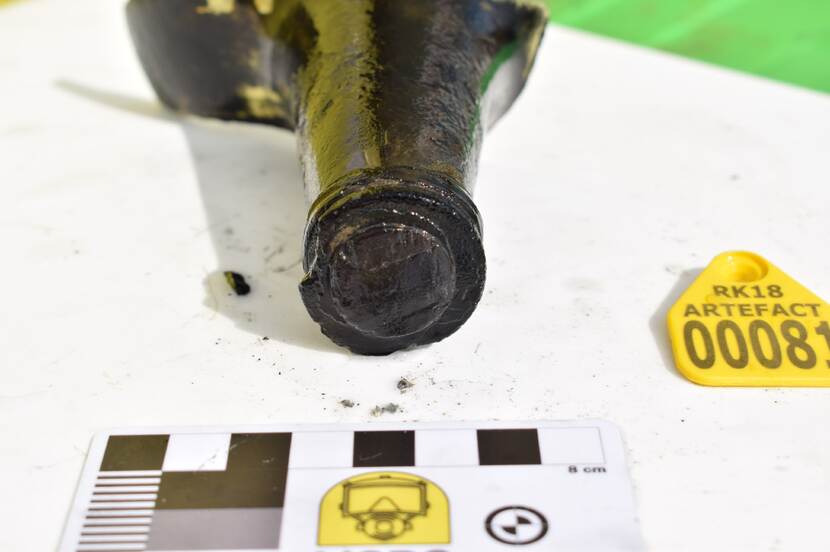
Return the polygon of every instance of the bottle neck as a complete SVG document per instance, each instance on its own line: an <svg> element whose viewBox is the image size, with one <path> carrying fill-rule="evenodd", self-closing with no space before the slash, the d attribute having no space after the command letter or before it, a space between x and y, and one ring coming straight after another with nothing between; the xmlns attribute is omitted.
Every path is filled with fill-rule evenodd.
<svg viewBox="0 0 830 552"><path fill-rule="evenodd" d="M537 12L527 11L513 3L487 2L487 10L479 0L407 2L404 9L398 1L363 0L364 9L356 9L353 2L303 3L314 32L312 42L306 41L305 62L296 74L296 124L307 193L310 200L353 175L387 167L406 167L441 174L472 193L486 114L491 114L488 90L500 65L517 60L522 66L526 49L516 46L531 35L522 32L521 18ZM519 86L524 82L520 76L510 80ZM498 102L505 100L500 92Z"/></svg>

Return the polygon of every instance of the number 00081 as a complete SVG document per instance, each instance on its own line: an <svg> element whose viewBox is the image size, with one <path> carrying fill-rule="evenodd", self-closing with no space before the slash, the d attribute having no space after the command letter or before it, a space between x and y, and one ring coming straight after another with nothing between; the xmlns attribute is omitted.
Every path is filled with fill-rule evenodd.
<svg viewBox="0 0 830 552"><path fill-rule="evenodd" d="M776 328L764 320L753 320L745 333L735 321L722 319L716 326L714 336L703 322L695 320L687 321L684 327L684 339L686 350L690 359L698 368L707 369L714 366L718 353L731 368L745 368L750 362L750 358L755 358L763 367L774 369L781 366L785 358L796 367L804 369L814 368L818 360L817 351L808 343L809 331L801 322L794 320L785 320ZM830 349L830 324L826 320L813 329L817 335L825 339L829 351Z"/></svg>

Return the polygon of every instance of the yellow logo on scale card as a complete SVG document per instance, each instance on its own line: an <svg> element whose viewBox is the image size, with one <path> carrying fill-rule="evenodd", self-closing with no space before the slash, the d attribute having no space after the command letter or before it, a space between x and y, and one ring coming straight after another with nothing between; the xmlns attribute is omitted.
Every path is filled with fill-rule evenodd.
<svg viewBox="0 0 830 552"><path fill-rule="evenodd" d="M320 510L318 544L322 546L338 546L384 544L449 544L450 540L449 502L444 492L432 482L411 474L391 472L373 472L348 479L336 485L327 492L321 503Z"/></svg>
<svg viewBox="0 0 830 552"><path fill-rule="evenodd" d="M830 306L761 256L748 252L729 252L717 256L684 293L668 314L668 327L677 367L684 376L699 384L714 386L830 386Z"/></svg>

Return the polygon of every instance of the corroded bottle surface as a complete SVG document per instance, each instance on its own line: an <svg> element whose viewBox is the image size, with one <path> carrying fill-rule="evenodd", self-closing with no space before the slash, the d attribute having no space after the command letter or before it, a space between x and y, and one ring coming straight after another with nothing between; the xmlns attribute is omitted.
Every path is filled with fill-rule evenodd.
<svg viewBox="0 0 830 552"><path fill-rule="evenodd" d="M161 100L175 109L206 116L264 123L296 130L310 208L304 246L305 277L299 287L308 311L330 338L358 353L383 354L409 346L437 341L451 334L470 317L481 295L486 274L480 216L471 198L483 132L503 114L523 87L545 27L545 11L532 3L502 0L131 0L128 9L130 26L140 58Z"/></svg>

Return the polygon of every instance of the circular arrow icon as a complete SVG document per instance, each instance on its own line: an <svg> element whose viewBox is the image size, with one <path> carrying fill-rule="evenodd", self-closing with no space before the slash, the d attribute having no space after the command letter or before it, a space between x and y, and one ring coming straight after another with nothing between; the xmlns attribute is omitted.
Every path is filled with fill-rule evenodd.
<svg viewBox="0 0 830 552"><path fill-rule="evenodd" d="M494 539L502 543L512 545L526 545L534 543L540 540L547 534L549 527L548 522L544 515L534 509L522 506L508 506L499 509L490 514L485 521L485 527L488 534Z"/></svg>

